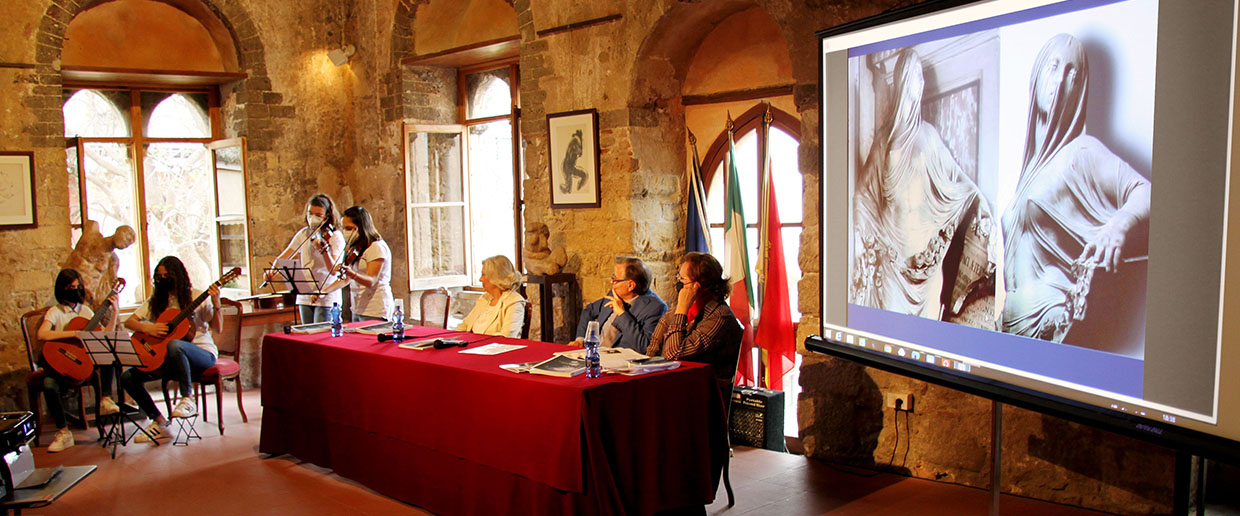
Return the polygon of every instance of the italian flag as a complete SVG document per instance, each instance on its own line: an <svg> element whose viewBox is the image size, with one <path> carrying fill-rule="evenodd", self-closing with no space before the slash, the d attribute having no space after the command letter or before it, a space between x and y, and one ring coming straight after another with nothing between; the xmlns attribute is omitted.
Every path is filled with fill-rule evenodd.
<svg viewBox="0 0 1240 516"><path fill-rule="evenodd" d="M729 131L728 173L726 187L726 198L724 271L729 280L731 287L729 302L731 309L744 328L737 371L736 385L756 386L752 351L754 340L750 314L753 303L753 291L748 272L750 268L746 235L746 228L737 170L735 165L734 144Z"/></svg>

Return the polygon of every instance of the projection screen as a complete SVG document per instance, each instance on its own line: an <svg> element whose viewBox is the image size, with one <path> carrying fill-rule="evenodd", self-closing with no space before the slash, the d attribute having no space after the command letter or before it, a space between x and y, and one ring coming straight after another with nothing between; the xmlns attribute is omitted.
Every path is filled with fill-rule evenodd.
<svg viewBox="0 0 1240 516"><path fill-rule="evenodd" d="M1227 286L1226 273L1240 265L1228 250L1237 230L1231 203L1235 84L1236 8L1235 1L1081 0L997 0L968 3L942 2L900 14L876 17L821 32L821 224L822 334L825 344L875 354L908 366L1084 405L1158 433L1170 427L1240 441L1240 355L1236 288Z"/></svg>

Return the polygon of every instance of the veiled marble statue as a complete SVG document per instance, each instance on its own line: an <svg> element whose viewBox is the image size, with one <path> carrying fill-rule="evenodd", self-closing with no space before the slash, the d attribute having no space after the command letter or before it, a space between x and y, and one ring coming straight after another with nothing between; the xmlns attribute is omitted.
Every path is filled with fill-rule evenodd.
<svg viewBox="0 0 1240 516"><path fill-rule="evenodd" d="M854 195L853 268L849 294L851 303L940 320L959 310L970 290L987 284L993 293L993 282L987 281L994 268L986 253L993 223L989 203L959 166L935 127L921 118L924 81L922 60L913 49L902 49L898 55L889 97L890 109L882 115L866 160L861 167ZM972 256L968 267L959 260L952 264L955 277L945 277L944 268L949 248L966 240L972 241L963 248L981 256Z"/></svg>
<svg viewBox="0 0 1240 516"><path fill-rule="evenodd" d="M1006 293L1001 326L1007 332L1061 343L1075 321L1084 319L1086 298L1093 273L1098 267L1113 272L1121 265L1121 252L1128 230L1149 217L1150 182L1095 138L1086 134L1086 107L1089 70L1084 48L1075 37L1063 33L1050 39L1038 53L1031 76L1031 96L1023 166L1013 201L1003 216L1005 254L1004 279Z"/></svg>

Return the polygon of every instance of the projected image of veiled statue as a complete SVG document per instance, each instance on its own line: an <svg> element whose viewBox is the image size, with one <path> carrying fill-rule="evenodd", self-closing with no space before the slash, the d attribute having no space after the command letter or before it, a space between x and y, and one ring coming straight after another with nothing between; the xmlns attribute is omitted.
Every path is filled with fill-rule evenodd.
<svg viewBox="0 0 1240 516"><path fill-rule="evenodd" d="M914 49L899 49L891 85L888 92L885 113L879 116L872 144L858 174L854 193L853 260L848 302L932 319L947 319L958 313L967 298L987 289L993 297L993 264L986 254L993 224L991 207L974 182L963 171L942 139L937 128L923 119L922 108L925 80L922 60ZM877 79L886 74L874 73Z"/></svg>
<svg viewBox="0 0 1240 516"><path fill-rule="evenodd" d="M1136 226L1148 223L1150 204L1150 182L1100 141L1086 133L1086 104L1089 93L1089 66L1083 45L1071 35L1061 34L1049 39L1036 58L1030 83L1030 102L1023 165L1013 200L1002 216L1004 251L1003 279L1006 292L1002 315L1002 331L1062 343L1074 324L1086 319L1087 300L1094 304L1087 315L1120 325L1114 303L1094 300L1089 295L1096 269L1114 272L1142 259L1143 249L1136 258L1124 258L1125 241ZM1122 351L1120 345L1088 345L1110 351Z"/></svg>

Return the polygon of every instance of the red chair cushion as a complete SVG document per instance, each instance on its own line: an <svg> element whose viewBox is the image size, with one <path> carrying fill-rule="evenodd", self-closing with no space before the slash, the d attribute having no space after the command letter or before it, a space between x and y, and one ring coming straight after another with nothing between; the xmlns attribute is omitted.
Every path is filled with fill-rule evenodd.
<svg viewBox="0 0 1240 516"><path fill-rule="evenodd" d="M33 371L27 375L26 380L27 385L36 386L41 389L43 385L43 380L45 375L43 369L38 369L40 370Z"/></svg>
<svg viewBox="0 0 1240 516"><path fill-rule="evenodd" d="M230 358L221 357L217 359L214 365L203 372L198 378L205 379L219 377L227 377L239 374L240 367L237 362Z"/></svg>

